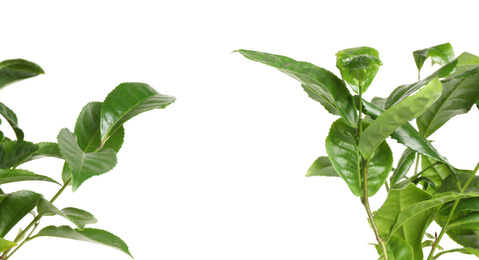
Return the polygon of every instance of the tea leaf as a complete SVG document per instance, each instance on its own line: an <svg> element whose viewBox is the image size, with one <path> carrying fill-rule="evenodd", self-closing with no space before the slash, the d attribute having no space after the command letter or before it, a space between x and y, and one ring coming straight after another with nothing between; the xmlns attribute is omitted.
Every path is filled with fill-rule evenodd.
<svg viewBox="0 0 479 260"><path fill-rule="evenodd" d="M370 47L360 47L356 48L351 48L339 51L336 55L337 60L336 67L340 70L342 78L349 84L356 93L359 93L359 86L361 86L363 94L367 90L377 73L382 63L379 59L378 51Z"/></svg>
<svg viewBox="0 0 479 260"><path fill-rule="evenodd" d="M365 159L370 159L378 145L393 133L397 129L402 125L422 114L427 108L435 102L440 95L442 90L442 86L439 80L435 79L428 84L416 94L405 99L398 104L388 109L373 121L369 127L365 129L359 140L359 148Z"/></svg>
<svg viewBox="0 0 479 260"><path fill-rule="evenodd" d="M42 68L36 64L32 62L26 60L20 59L12 59L10 60L5 60L0 63L0 89L12 83L25 79L36 76L40 74L45 74Z"/></svg>
<svg viewBox="0 0 479 260"><path fill-rule="evenodd" d="M315 176L316 176L340 177L336 171L332 165L331 162L328 157L324 156L321 156L311 165L306 174L306 177Z"/></svg>
<svg viewBox="0 0 479 260"><path fill-rule="evenodd" d="M49 142L41 142L36 144L38 148L32 155L27 158L24 162L26 162L34 160L45 157L49 157L63 159L63 158L61 154L57 143Z"/></svg>
<svg viewBox="0 0 479 260"><path fill-rule="evenodd" d="M21 141L4 141L0 146L0 169L12 168L17 166L21 164L31 156L35 152L40 148L31 142Z"/></svg>
<svg viewBox="0 0 479 260"><path fill-rule="evenodd" d="M60 184L51 178L46 176L36 174L32 172L26 170L16 169L0 169L0 184L10 183L14 182L25 181L44 181L58 184Z"/></svg>
<svg viewBox="0 0 479 260"><path fill-rule="evenodd" d="M14 242L9 241L0 237L0 252L3 252L7 250L16 246L17 244Z"/></svg>
<svg viewBox="0 0 479 260"><path fill-rule="evenodd" d="M86 211L75 208L67 208L60 210L57 208L50 202L44 199L40 199L37 208L38 214L43 215L57 215L61 216L65 218L74 224L80 229L84 229L85 225L98 223L97 222L96 218L90 213Z"/></svg>
<svg viewBox="0 0 479 260"><path fill-rule="evenodd" d="M118 237L104 230L88 228L81 230L77 229L73 229L68 226L62 226L58 227L54 226L47 226L41 230L34 236L30 239L33 239L39 237L46 236L71 239L88 242L95 243L114 248L119 250L123 252L132 257L131 253L129 251L128 247L125 242Z"/></svg>
<svg viewBox="0 0 479 260"><path fill-rule="evenodd" d="M18 222L32 210L33 210L42 196L43 195L30 191L22 190L7 195L0 203L0 237L4 237Z"/></svg>
<svg viewBox="0 0 479 260"><path fill-rule="evenodd" d="M330 104L326 109L331 110L331 106L335 108L348 125L354 128L358 125L358 117L356 109L352 101L352 97L344 82L332 73L324 69L307 62L298 61L284 56L247 50L236 50L241 54L248 59L271 66L277 69L300 82L303 86L308 88L308 94L315 93L314 98L316 100L320 97Z"/></svg>
<svg viewBox="0 0 479 260"><path fill-rule="evenodd" d="M479 227L479 212L475 212L468 214L450 223L447 227L449 229L478 229Z"/></svg>
<svg viewBox="0 0 479 260"><path fill-rule="evenodd" d="M116 87L113 91L108 94L102 105L100 115L100 124L101 140L103 144L128 120L141 113L154 109L161 109L171 104L176 100L174 97L160 94L148 85L143 83L122 83Z"/></svg>
<svg viewBox="0 0 479 260"><path fill-rule="evenodd" d="M0 115L2 115L7 121L10 125L14 131L15 134L18 141L23 141L24 137L24 133L23 132L18 126L18 122L16 114L10 109L2 103L0 101Z"/></svg>
<svg viewBox="0 0 479 260"><path fill-rule="evenodd" d="M452 47L450 43L446 43L444 44L438 45L428 48L420 50L414 51L413 54L418 70L422 70L421 69L426 59L429 57L432 59L432 64L437 63L443 66L449 62L454 58L454 52Z"/></svg>
<svg viewBox="0 0 479 260"><path fill-rule="evenodd" d="M405 177L411 167L414 163L416 156L416 152L409 148L406 148L403 153L393 174L390 179L390 185L391 187Z"/></svg>
<svg viewBox="0 0 479 260"><path fill-rule="evenodd" d="M416 259L414 256L414 250L412 246L407 242L405 240L398 237L392 237L386 244L387 251L389 260L409 260ZM385 258L380 258L383 259Z"/></svg>

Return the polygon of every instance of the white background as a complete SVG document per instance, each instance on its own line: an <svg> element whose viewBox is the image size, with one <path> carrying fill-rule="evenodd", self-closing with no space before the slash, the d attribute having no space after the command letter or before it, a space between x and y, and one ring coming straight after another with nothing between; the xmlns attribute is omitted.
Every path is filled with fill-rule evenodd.
<svg viewBox="0 0 479 260"><path fill-rule="evenodd" d="M411 51L447 42L452 43L457 56L465 50L479 55L479 39L477 35L477 5L472 1L249 1L148 1L144 0L126 1L29 1L18 0L0 2L0 59L24 58L35 62L44 68L47 74L6 87L0 94L0 101L15 111L28 141L55 141L60 128L72 129L79 111L88 101L101 101L118 84L125 81L146 82L161 93L177 96L177 102L165 109L148 112L126 123L126 136L117 167L112 172L89 180L76 192L67 191L58 201L58 207L74 206L92 212L99 221L94 227L108 230L125 239L136 259L188 260L193 259L247 260L378 259L372 245L375 241L359 198L354 197L342 180L337 178L305 178L305 172L318 156L325 155L324 140L334 119L316 102L308 98L296 81L272 68L248 60L231 51L241 48L269 52L311 62L339 74L335 66L335 53L341 49L366 45L377 49L384 64L365 97L384 96L401 84L414 82L418 77ZM449 124L432 136L438 149L458 168L473 168L479 158L476 151L477 107L470 114L452 119ZM41 238L28 243L11 259L130 259L121 252L99 245L52 238ZM61 160L45 159L26 167L60 180ZM21 188L42 192L49 199L59 188L52 184L22 183ZM385 194L381 192L371 200L374 210L381 205ZM42 225L65 223L60 217L43 220ZM394 141L390 141L398 159L402 150ZM441 259L475 259L452 254ZM5 192L20 188L4 185ZM455 246L444 241L449 250Z"/></svg>

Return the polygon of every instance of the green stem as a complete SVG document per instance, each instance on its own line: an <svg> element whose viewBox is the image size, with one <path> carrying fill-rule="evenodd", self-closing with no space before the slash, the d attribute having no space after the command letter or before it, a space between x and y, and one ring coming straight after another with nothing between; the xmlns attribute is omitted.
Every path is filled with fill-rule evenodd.
<svg viewBox="0 0 479 260"><path fill-rule="evenodd" d="M449 224L451 220L460 201L460 199L456 200L455 200L453 205L450 211L447 219L438 237L434 243L432 247L431 251L427 259L430 260L434 260L434 252L436 249L443 236L446 232L447 227ZM459 193L464 193L472 181L476 174L479 169L479 161L473 171L473 172L462 188L460 187L460 183L458 183L459 191Z"/></svg>
<svg viewBox="0 0 479 260"><path fill-rule="evenodd" d="M4 252L3 253L1 257L0 255L0 259L6 260L12 255L27 242L38 225L38 223L43 216L44 215L38 215L30 222L24 230L17 235L14 241L21 240L21 239L33 226L33 229L26 238L23 239L22 243L17 246L12 253L8 254L9 253L11 249ZM53 197L50 201L52 203L58 198L69 185L72 181L70 177L62 186L60 189Z"/></svg>

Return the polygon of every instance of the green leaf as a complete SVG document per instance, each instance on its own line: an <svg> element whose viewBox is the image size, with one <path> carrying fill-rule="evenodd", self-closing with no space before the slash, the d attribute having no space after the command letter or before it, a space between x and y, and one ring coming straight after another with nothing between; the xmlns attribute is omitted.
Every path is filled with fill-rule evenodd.
<svg viewBox="0 0 479 260"><path fill-rule="evenodd" d="M407 242L405 240L398 237L392 237L386 244L386 248L389 260L409 260L416 259L414 256L414 250L412 246Z"/></svg>
<svg viewBox="0 0 479 260"><path fill-rule="evenodd" d="M306 174L306 177L315 176L316 176L340 177L336 171L332 165L331 162L328 157L324 156L321 156L311 165Z"/></svg>
<svg viewBox="0 0 479 260"><path fill-rule="evenodd" d="M346 124L344 120L340 118L333 123L326 141L326 148L328 156L336 172L341 176L355 196L362 196L361 181L361 177L360 173L361 167L361 159L356 141L356 130Z"/></svg>
<svg viewBox="0 0 479 260"><path fill-rule="evenodd" d="M405 123L391 134L391 137L396 140L400 143L421 154L435 159L444 163L447 163L446 159L442 156L439 153L424 136L417 131L410 123ZM363 111L369 116L374 119L375 119L385 111L372 104L363 100Z"/></svg>
<svg viewBox="0 0 479 260"><path fill-rule="evenodd" d="M3 252L12 248L16 246L17 244L14 242L9 241L0 237L0 252Z"/></svg>
<svg viewBox="0 0 479 260"><path fill-rule="evenodd" d="M367 90L377 73L382 63L379 59L378 51L370 47L359 47L355 48L351 48L340 51L336 54L337 61L336 66L340 70L342 78L349 84L356 93L359 93L359 86L361 86L363 94Z"/></svg>
<svg viewBox="0 0 479 260"><path fill-rule="evenodd" d="M318 102L330 113L334 115L340 115L338 111L335 107L335 106L330 103L316 92L315 92L310 88L302 84L303 90L307 93L309 97Z"/></svg>
<svg viewBox="0 0 479 260"><path fill-rule="evenodd" d="M40 74L44 74L44 70L36 64L32 62L21 59L13 59L11 60L5 60L0 63L0 89L8 85L17 81L25 79L36 76Z"/></svg>
<svg viewBox="0 0 479 260"><path fill-rule="evenodd" d="M434 164L438 161L437 160L427 157L422 156L424 157L421 157L421 166L423 170L425 170L422 174L422 176L431 179L434 183L436 187L440 187L444 179L450 175L450 172L448 168L445 164L440 164L432 166ZM429 168L426 170L424 169Z"/></svg>
<svg viewBox="0 0 479 260"><path fill-rule="evenodd" d="M83 108L78 117L75 126L74 133L78 139L78 144L83 152L93 152L101 148L104 149L111 149L118 153L123 143L124 137L124 129L121 125L116 132L110 137L106 143L102 144L100 130L100 119L101 115L102 103L100 102L90 102Z"/></svg>
<svg viewBox="0 0 479 260"><path fill-rule="evenodd" d="M0 146L0 169L11 168L15 167L21 164L29 157L40 148L31 142L21 141L4 141Z"/></svg>
<svg viewBox="0 0 479 260"><path fill-rule="evenodd" d="M82 230L77 229L73 229L67 226L62 226L58 227L54 226L48 226L39 231L36 235L31 238L31 239L43 236L57 237L95 243L114 248L119 250L123 252L132 257L131 253L129 251L128 247L125 242L118 237L106 231L98 229L86 228Z"/></svg>
<svg viewBox="0 0 479 260"><path fill-rule="evenodd" d="M454 52L452 47L450 43L446 43L444 44L438 45L428 48L420 50L414 51L413 54L418 70L420 71L423 65L425 60L430 57L432 60L432 64L437 63L443 66L451 61L454 57Z"/></svg>
<svg viewBox="0 0 479 260"><path fill-rule="evenodd" d="M309 91L307 91L311 97L313 92L316 101L320 97L331 105L325 108L331 112L331 106L335 108L348 125L355 128L358 123L358 117L356 108L352 101L352 97L344 82L332 73L322 68L316 66L310 63L298 61L284 56L247 50L236 50L242 55L251 60L265 64L273 67L302 83L303 87L307 87Z"/></svg>
<svg viewBox="0 0 479 260"><path fill-rule="evenodd" d="M479 229L479 212L474 212L469 214L468 214L450 223L447 228L450 229Z"/></svg>
<svg viewBox="0 0 479 260"><path fill-rule="evenodd" d="M398 237L404 240L411 245L414 250L415 259L422 259L422 240L432 211L428 209L421 211L414 212L410 218L401 225L394 229L393 228L401 215L404 211L423 201L426 201L431 198L431 195L412 184L409 184L405 189L396 189L390 190L384 203L374 216L374 220L379 231L380 237L388 241L395 241L394 237Z"/></svg>
<svg viewBox="0 0 479 260"><path fill-rule="evenodd" d="M402 85L393 90L387 99L385 103L385 108L389 108L405 99L405 98L409 96L428 83L436 78L444 78L450 75L455 69L458 63L458 58L456 58L433 73L424 79L414 83Z"/></svg>
<svg viewBox="0 0 479 260"><path fill-rule="evenodd" d="M49 142L42 142L35 144L38 146L38 150L35 151L32 155L27 158L24 162L26 162L34 160L45 157L50 157L54 158L63 159L61 154L57 143Z"/></svg>
<svg viewBox="0 0 479 260"><path fill-rule="evenodd" d="M57 208L50 202L44 199L41 199L38 204L37 209L39 215L59 215L65 218L71 222L81 230L88 224L93 224L97 223L96 218L90 213L86 211L79 209L70 207L60 210Z"/></svg>
<svg viewBox="0 0 479 260"><path fill-rule="evenodd" d="M108 149L93 153L84 153L78 144L76 136L67 129L65 128L60 131L58 138L58 143L63 157L70 168L72 177L72 186L74 191L85 181L90 178L107 172L114 168L117 161L116 154L112 149Z"/></svg>
<svg viewBox="0 0 479 260"><path fill-rule="evenodd" d="M33 210L42 196L43 195L30 191L21 190L7 195L0 204L0 237L4 237L18 222L32 210Z"/></svg>
<svg viewBox="0 0 479 260"><path fill-rule="evenodd" d="M161 109L171 104L176 100L174 97L160 94L158 92L148 85L143 83L122 83L115 88L105 99L101 108L100 119L100 130L102 143L104 143L128 120L141 113L154 109Z"/></svg>
<svg viewBox="0 0 479 260"><path fill-rule="evenodd" d="M23 181L44 181L58 184L60 184L51 178L46 176L36 174L27 170L17 169L0 169L0 184L2 184Z"/></svg>
<svg viewBox="0 0 479 260"><path fill-rule="evenodd" d="M479 57L475 55L465 52L463 52L457 59L457 64L455 69L453 73L451 73L450 77L453 77L466 71L470 71L475 68L479 65Z"/></svg>
<svg viewBox="0 0 479 260"><path fill-rule="evenodd" d="M426 137L430 136L432 134L454 116L466 113L470 110L475 102L479 97L479 86L478 88L479 80L479 70L474 69L476 73L475 75L467 77L456 77L442 83L443 89L441 97L432 105L422 115L417 118L417 124L420 132Z"/></svg>
<svg viewBox="0 0 479 260"><path fill-rule="evenodd" d="M402 125L422 114L440 95L442 90L442 86L439 80L435 79L428 84L416 94L405 99L398 104L388 109L373 121L369 127L365 129L359 140L359 148L364 158L369 159L371 158L377 146L393 133L397 129Z"/></svg>
<svg viewBox="0 0 479 260"><path fill-rule="evenodd" d="M405 177L414 163L416 156L416 152L409 148L406 148L403 153L393 174L390 179L390 185L391 187Z"/></svg>
<svg viewBox="0 0 479 260"><path fill-rule="evenodd" d="M370 161L368 165L367 179L368 187L368 197L375 195L386 181L388 176L392 169L393 161L393 156L391 150L386 142L384 140L378 147L373 157Z"/></svg>
<svg viewBox="0 0 479 260"><path fill-rule="evenodd" d="M475 256L479 257L479 249L471 248L466 248L468 247L464 248L466 250L471 254L475 255Z"/></svg>
<svg viewBox="0 0 479 260"><path fill-rule="evenodd" d="M10 125L14 131L15 134L18 141L22 141L24 138L24 134L22 130L18 127L18 122L16 114L10 109L2 103L0 101L0 115L2 115L7 121Z"/></svg>

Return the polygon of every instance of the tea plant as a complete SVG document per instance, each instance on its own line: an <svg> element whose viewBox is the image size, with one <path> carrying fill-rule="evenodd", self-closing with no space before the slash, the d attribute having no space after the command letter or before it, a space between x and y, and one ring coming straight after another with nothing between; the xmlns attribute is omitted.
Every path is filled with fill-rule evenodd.
<svg viewBox="0 0 479 260"><path fill-rule="evenodd" d="M136 115L153 109L164 108L175 101L174 97L160 94L148 85L143 83L122 83L109 93L103 102L89 102L81 111L75 124L73 132L66 128L60 130L56 142L33 143L26 141L24 133L19 126L16 114L4 104L0 102L0 114L13 130L15 135L12 140L0 131L0 197L0 259L7 260L27 242L40 237L57 237L97 243L115 248L131 256L127 244L118 237L104 230L85 227L98 222L92 214L84 210L72 207L68 207L60 210L53 203L70 185L74 192L88 179L105 173L113 169L117 162L117 154L122 146L124 138L123 124ZM0 63L0 89L14 82L36 76L45 72L38 65L22 59L6 60ZM22 164L43 157L54 157L65 161L62 173L58 176L61 181L20 168ZM51 199L46 199L42 194L28 190L20 190L6 193L2 189L5 184L19 181L44 181L59 185L58 192ZM47 226L36 232L42 218L57 215L70 221L74 227L66 226ZM20 220L32 218L29 224L19 230L16 235L10 233Z"/></svg>
<svg viewBox="0 0 479 260"><path fill-rule="evenodd" d="M474 105L479 106L479 57L466 52L455 58L452 46L448 43L412 52L418 71L418 82L397 86L386 99L377 97L369 101L363 100L363 94L368 90L382 63L376 50L369 47L351 48L339 51L336 55L336 65L340 72L341 78L331 72L307 62L302 62L283 56L248 50L235 51L251 60L271 66L299 81L309 97L317 101L330 113L339 117L331 126L325 142L327 156L320 156L307 171L307 176L334 176L341 177L354 195L360 198L377 241L376 248L382 260L418 260L427 255L428 260L436 259L445 254L457 252L479 256L479 178L476 174L479 168L479 162L473 170L457 169L433 147L428 138L454 116L469 112ZM387 191L387 196L382 206L374 213L370 207L368 199L384 187ZM393 169L393 155L387 141L389 137L404 145L404 151ZM422 80L419 73L424 63L429 57L433 64L439 64L440 68ZM445 234L462 247L454 249L443 250L439 243ZM441 228L435 237L425 231L434 220ZM417 123L417 129L411 123L412 119Z"/></svg>

